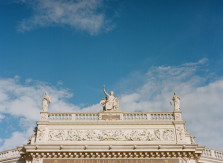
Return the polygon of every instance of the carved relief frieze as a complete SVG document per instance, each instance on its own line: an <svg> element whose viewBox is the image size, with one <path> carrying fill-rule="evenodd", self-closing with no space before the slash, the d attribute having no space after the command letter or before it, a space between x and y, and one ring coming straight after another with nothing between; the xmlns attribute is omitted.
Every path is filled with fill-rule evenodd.
<svg viewBox="0 0 223 163"><path fill-rule="evenodd" d="M39 142L44 142L46 139L47 133L48 133L46 129L47 128L38 128L37 130L37 134L36 141Z"/></svg>
<svg viewBox="0 0 223 163"><path fill-rule="evenodd" d="M119 130L115 129L117 130L49 130L48 139L48 141L174 141L174 137L175 138L173 129L134 129L128 130L130 129L123 130Z"/></svg>
<svg viewBox="0 0 223 163"><path fill-rule="evenodd" d="M176 132L178 141L184 141L185 137L185 130L181 127L177 127Z"/></svg>

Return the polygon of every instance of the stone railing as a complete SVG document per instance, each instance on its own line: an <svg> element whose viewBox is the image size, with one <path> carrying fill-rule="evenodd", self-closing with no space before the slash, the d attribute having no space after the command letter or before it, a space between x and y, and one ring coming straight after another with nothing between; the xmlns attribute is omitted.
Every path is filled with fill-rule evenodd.
<svg viewBox="0 0 223 163"><path fill-rule="evenodd" d="M123 113L123 120L148 120L149 119L147 113L140 112L142 113L138 112L140 113Z"/></svg>
<svg viewBox="0 0 223 163"><path fill-rule="evenodd" d="M135 112L132 112L128 113L119 113L119 116L120 114L122 118L120 119L125 120L143 120L162 121L173 121L174 119L174 114L171 112ZM81 120L90 121L94 121L101 120L100 117L101 113L100 112L98 113L48 113L48 120L53 121L62 121L60 120L69 121Z"/></svg>
<svg viewBox="0 0 223 163"><path fill-rule="evenodd" d="M205 148L202 153L202 156L207 157L215 158L223 160L223 152L221 151L216 150L207 148Z"/></svg>
<svg viewBox="0 0 223 163"><path fill-rule="evenodd" d="M168 120L173 121L174 120L174 116L173 113L167 112L163 112L159 113L151 113L150 116L150 120Z"/></svg>
<svg viewBox="0 0 223 163"><path fill-rule="evenodd" d="M97 113L48 113L48 119L53 121L54 120L99 120L99 114Z"/></svg>
<svg viewBox="0 0 223 163"><path fill-rule="evenodd" d="M166 120L170 121L175 119L174 118L173 113L165 112L158 113L160 112L152 113L145 113L141 112L143 113L123 113L123 120Z"/></svg>
<svg viewBox="0 0 223 163"><path fill-rule="evenodd" d="M10 150L5 151L1 152L0 153L0 163L2 159L3 160L13 158L20 157L20 151L17 149L12 149Z"/></svg>

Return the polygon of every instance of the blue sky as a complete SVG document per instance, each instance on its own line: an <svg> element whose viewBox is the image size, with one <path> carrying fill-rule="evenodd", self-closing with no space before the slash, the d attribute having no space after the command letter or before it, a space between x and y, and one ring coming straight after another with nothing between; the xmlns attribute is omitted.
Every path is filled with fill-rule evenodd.
<svg viewBox="0 0 223 163"><path fill-rule="evenodd" d="M174 1L158 0L135 1L131 0L85 0L81 1L65 0L0 0L0 7L0 121L0 149L2 150L14 147L16 145L22 145L32 133L32 129L39 118L39 112L41 108L41 100L46 90L52 98L51 111L99 111L101 106L97 103L104 97L102 87L105 83L107 91L114 90L116 95L121 95L121 111L173 111L169 103L174 91L182 98L182 109L184 118L187 122L188 132L197 137L197 141L200 145L223 150L222 136L223 131L222 127L223 121L221 117L223 113L222 105L223 89L223 9L223 1L219 0Z"/></svg>

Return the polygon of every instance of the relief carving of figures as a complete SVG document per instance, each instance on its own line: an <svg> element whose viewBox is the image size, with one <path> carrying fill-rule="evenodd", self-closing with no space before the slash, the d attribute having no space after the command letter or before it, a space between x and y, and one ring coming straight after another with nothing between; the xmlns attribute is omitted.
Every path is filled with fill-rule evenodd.
<svg viewBox="0 0 223 163"><path fill-rule="evenodd" d="M183 141L184 139L184 135L185 137L184 133L184 129L183 129L180 127L178 127L176 131L177 136L178 140Z"/></svg>
<svg viewBox="0 0 223 163"><path fill-rule="evenodd" d="M41 128L37 130L37 140L40 142L44 140L45 133L45 129L41 129Z"/></svg>
<svg viewBox="0 0 223 163"><path fill-rule="evenodd" d="M157 130L154 130L155 140L159 140L157 141L161 140L161 134L159 129L155 129Z"/></svg>
<svg viewBox="0 0 223 163"><path fill-rule="evenodd" d="M67 134L64 130L56 130L53 132L54 131L49 131L49 135L48 139L51 140L63 141L66 140L65 137Z"/></svg>
<svg viewBox="0 0 223 163"><path fill-rule="evenodd" d="M45 92L45 96L43 97L42 104L42 110L43 112L47 112L48 110L48 106L50 103L51 102L50 97L49 97L47 92Z"/></svg>
<svg viewBox="0 0 223 163"><path fill-rule="evenodd" d="M165 131L164 129L163 136L164 140L169 141L174 140L174 134L173 130L167 129Z"/></svg>
<svg viewBox="0 0 223 163"><path fill-rule="evenodd" d="M115 98L114 93L112 90L109 95L105 90L105 85L103 88L104 94L105 92L106 97L101 100L100 103L102 104L103 108L103 110L108 111L115 111L119 110L119 103L120 97L116 97Z"/></svg>
<svg viewBox="0 0 223 163"><path fill-rule="evenodd" d="M175 92L174 91L174 95L170 103L172 106L172 100L174 104L174 111L180 111L180 97L177 96Z"/></svg>
<svg viewBox="0 0 223 163"><path fill-rule="evenodd" d="M134 130L50 130L49 133L48 137L49 141L174 141L173 129L145 129L138 129Z"/></svg>

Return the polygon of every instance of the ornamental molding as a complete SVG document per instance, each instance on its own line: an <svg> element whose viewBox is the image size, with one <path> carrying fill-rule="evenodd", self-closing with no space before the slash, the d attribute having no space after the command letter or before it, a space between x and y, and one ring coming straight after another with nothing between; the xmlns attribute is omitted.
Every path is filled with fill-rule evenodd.
<svg viewBox="0 0 223 163"><path fill-rule="evenodd" d="M175 129L119 129L99 130L61 130L55 129L57 130L49 130L48 135L48 141L175 141L174 130ZM41 137L36 138L40 140L41 140L42 135L40 135Z"/></svg>
<svg viewBox="0 0 223 163"><path fill-rule="evenodd" d="M44 152L38 153L40 152L31 153L27 153L27 157L30 157L37 161L42 161L42 159L53 158L79 158L77 159L84 158L132 158L130 159L137 158L185 158L183 159L187 160L187 158L193 159L197 159L200 158L201 154L202 153L197 153L193 151L175 151L177 152L171 151L157 151L151 152L139 151L127 152L129 151L123 152L119 151L119 152L114 151L106 152L98 152L100 151L94 152L90 151L92 152L87 151L83 152L64 152L60 151L62 152Z"/></svg>

